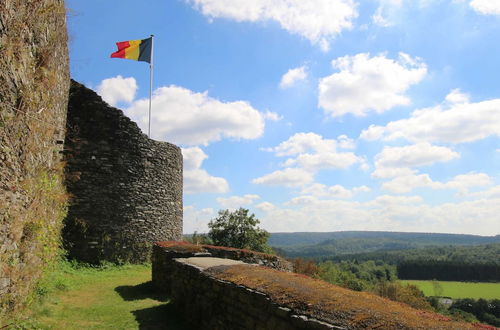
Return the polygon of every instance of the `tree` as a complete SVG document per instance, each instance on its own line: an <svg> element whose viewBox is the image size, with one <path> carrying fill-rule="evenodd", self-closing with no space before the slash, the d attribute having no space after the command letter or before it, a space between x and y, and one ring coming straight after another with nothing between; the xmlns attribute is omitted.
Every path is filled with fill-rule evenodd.
<svg viewBox="0 0 500 330"><path fill-rule="evenodd" d="M257 226L260 222L253 214L249 214L249 209L240 208L232 212L228 210L219 210L218 216L210 221L208 225L210 229L208 235L215 245L231 247L243 249L247 249L261 252L272 253L272 249L266 244L270 234Z"/></svg>

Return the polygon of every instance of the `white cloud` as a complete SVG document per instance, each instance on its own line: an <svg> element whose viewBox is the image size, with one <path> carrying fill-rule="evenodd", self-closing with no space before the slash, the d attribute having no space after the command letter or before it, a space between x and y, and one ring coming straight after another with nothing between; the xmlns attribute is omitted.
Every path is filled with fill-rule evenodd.
<svg viewBox="0 0 500 330"><path fill-rule="evenodd" d="M338 140L330 139L325 139L321 136L315 133L309 133L296 133L287 140L280 143L277 147L264 149L266 151L273 152L278 156L290 156L294 155L297 157L287 159L283 165L287 167L293 166L297 166L310 171L316 171L322 169L344 169L349 167L356 163L362 162L362 159L351 152L337 152L337 146L348 148L353 148L354 142L345 135L339 136Z"/></svg>
<svg viewBox="0 0 500 330"><path fill-rule="evenodd" d="M402 196L386 195L382 195L377 197L366 205L386 206L393 205L395 205L394 206L406 204L419 204L423 202L423 198L419 196Z"/></svg>
<svg viewBox="0 0 500 330"><path fill-rule="evenodd" d="M500 214L500 198L485 199L461 202L432 205L425 203L420 196L390 196L384 195L370 201L364 202L337 200L320 200L311 196L307 198L300 197L295 198L281 206L270 208L260 218L262 227L271 232L290 232L311 231L312 227L316 231L365 230L421 232L448 232L484 235L493 235L500 234L498 222L498 214Z"/></svg>
<svg viewBox="0 0 500 330"><path fill-rule="evenodd" d="M354 187L352 190L354 194L358 193L365 192L363 193L369 192L372 190L368 187L364 185L362 186Z"/></svg>
<svg viewBox="0 0 500 330"><path fill-rule="evenodd" d="M223 138L244 139L254 139L260 137L264 130L264 119L266 115L256 110L246 101L225 102L209 97L207 92L197 93L184 88L173 85L169 87L162 87L155 90L152 102L152 138L184 145L207 145L211 142L217 141ZM134 102L125 112L136 121L143 130L147 131L148 113L148 99L142 99Z"/></svg>
<svg viewBox="0 0 500 330"><path fill-rule="evenodd" d="M256 205L256 207L260 210L265 212L269 212L275 209L275 205L269 202L263 202Z"/></svg>
<svg viewBox="0 0 500 330"><path fill-rule="evenodd" d="M461 104L468 103L469 101L469 95L466 94L461 92L460 89L454 89L445 97L445 101L446 101L451 104Z"/></svg>
<svg viewBox="0 0 500 330"><path fill-rule="evenodd" d="M500 199L500 185L497 185L487 190L472 193L469 195L476 198L487 199Z"/></svg>
<svg viewBox="0 0 500 330"><path fill-rule="evenodd" d="M370 188L366 186L355 187L350 190L340 185L334 185L329 187L323 184L316 183L301 190L301 194L306 195L310 195L316 197L323 197L344 199L348 199L353 197L353 195L362 192L369 192Z"/></svg>
<svg viewBox="0 0 500 330"><path fill-rule="evenodd" d="M379 0L379 6L376 10L372 17L372 20L374 24L384 27L388 27L394 25L394 19L398 12L398 10L401 6L403 1L401 0Z"/></svg>
<svg viewBox="0 0 500 330"><path fill-rule="evenodd" d="M315 44L319 44L324 51L329 49L329 40L340 34L342 30L352 28L352 20L357 17L356 3L352 0L254 0L250 1L246 0L185 0L206 16L212 18L225 18L234 20L238 22L248 21L252 22L272 20L278 22L282 28L290 33L299 35L306 38Z"/></svg>
<svg viewBox="0 0 500 330"><path fill-rule="evenodd" d="M214 214L214 209L210 208L197 209L194 205L188 205L183 207L183 233L188 234L194 233L195 231L199 233L206 233L209 231L208 227L208 223L211 218Z"/></svg>
<svg viewBox="0 0 500 330"><path fill-rule="evenodd" d="M354 164L361 162L361 159L352 152L344 152L340 153L334 152L321 152L323 153L307 154L301 154L294 158L289 158L284 162L284 166L298 166L311 171L316 171L322 169L344 169L348 168Z"/></svg>
<svg viewBox="0 0 500 330"><path fill-rule="evenodd" d="M471 142L491 136L500 136L500 99L495 99L474 103L464 103L452 104L446 103L433 107L414 111L409 118L390 122L385 126L378 126L372 125L367 129L362 131L359 137L368 140L377 140L381 139L387 141L402 138L414 142L429 142L458 143Z"/></svg>
<svg viewBox="0 0 500 330"><path fill-rule="evenodd" d="M460 157L459 153L445 147L437 146L432 145L426 142L417 143L417 144L401 147L384 147L381 153L377 154L375 157L375 164L377 168L408 168L429 165L439 162L446 162Z"/></svg>
<svg viewBox="0 0 500 330"><path fill-rule="evenodd" d="M252 183L257 184L262 184L266 185L277 186L294 187L303 186L313 181L313 175L309 172L299 168L287 168L285 169L276 171L258 178L252 180Z"/></svg>
<svg viewBox="0 0 500 330"><path fill-rule="evenodd" d="M375 171L371 173L371 176L375 178L389 178L412 175L416 173L416 171L409 168L399 168L391 167L389 168L379 168L375 169Z"/></svg>
<svg viewBox="0 0 500 330"><path fill-rule="evenodd" d="M428 174L413 174L400 176L382 184L382 189L397 193L406 193L418 188L443 189L454 189L459 191L463 194L467 193L467 189L473 187L486 186L492 183L490 176L484 173L475 173L471 172L466 174L458 175L447 182L433 181Z"/></svg>
<svg viewBox="0 0 500 330"><path fill-rule="evenodd" d="M356 147L355 143L353 139L351 139L345 135L340 135L337 139L338 143L338 147L345 149L353 149Z"/></svg>
<svg viewBox="0 0 500 330"><path fill-rule="evenodd" d="M201 166L203 162L208 156L198 147L193 147L191 148L183 148L182 151L184 162L184 169L183 173L184 183L184 192L188 194L207 192L220 193L224 193L229 190L229 186L225 178L212 176L205 171Z"/></svg>
<svg viewBox="0 0 500 330"><path fill-rule="evenodd" d="M367 53L362 53L352 56L344 56L332 61L332 66L341 71L323 78L319 81L319 105L325 112L333 117L339 117L349 113L358 116L363 116L372 111L382 113L396 106L410 104L410 99L404 94L410 86L419 82L424 78L427 72L426 65L417 58L412 58L404 53L400 53L397 60L389 59L383 54L372 57Z"/></svg>
<svg viewBox="0 0 500 330"><path fill-rule="evenodd" d="M287 156L299 154L304 153L309 151L324 152L334 152L336 149L337 141L330 139L324 139L322 136L315 133L310 132L308 133L297 133L292 136L286 141L282 142L276 147L272 148L264 149L265 151L274 152L278 156Z"/></svg>
<svg viewBox="0 0 500 330"><path fill-rule="evenodd" d="M264 117L266 120L275 121L279 121L283 119L283 116L280 115L274 112L268 111L266 111L265 115L264 113Z"/></svg>
<svg viewBox="0 0 500 330"><path fill-rule="evenodd" d="M470 6L477 12L484 15L500 15L500 2L497 0L473 0L470 2Z"/></svg>
<svg viewBox="0 0 500 330"><path fill-rule="evenodd" d="M281 89L289 88L295 85L298 81L305 80L307 76L306 67L302 66L297 68L291 69L285 73L282 77L279 85Z"/></svg>
<svg viewBox="0 0 500 330"><path fill-rule="evenodd" d="M260 196L253 194L246 194L248 195L240 196L233 196L225 198L220 197L215 200L225 209L233 210L252 204L257 200L260 199Z"/></svg>
<svg viewBox="0 0 500 330"><path fill-rule="evenodd" d="M102 80L100 84L97 87L97 92L109 105L116 106L120 102L125 102L129 103L133 101L138 87L136 81L133 77L123 78L120 74L119 76Z"/></svg>

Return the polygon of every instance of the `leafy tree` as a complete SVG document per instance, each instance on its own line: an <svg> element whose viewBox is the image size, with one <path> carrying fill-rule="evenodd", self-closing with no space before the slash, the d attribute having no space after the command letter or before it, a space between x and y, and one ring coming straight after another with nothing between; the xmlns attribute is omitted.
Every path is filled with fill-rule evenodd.
<svg viewBox="0 0 500 330"><path fill-rule="evenodd" d="M257 226L260 222L253 213L249 215L249 209L240 208L232 212L228 210L219 210L218 216L210 221L208 225L210 229L208 235L215 245L231 247L243 249L247 249L261 252L272 253L272 249L267 245L267 241L270 235L268 232L262 229Z"/></svg>

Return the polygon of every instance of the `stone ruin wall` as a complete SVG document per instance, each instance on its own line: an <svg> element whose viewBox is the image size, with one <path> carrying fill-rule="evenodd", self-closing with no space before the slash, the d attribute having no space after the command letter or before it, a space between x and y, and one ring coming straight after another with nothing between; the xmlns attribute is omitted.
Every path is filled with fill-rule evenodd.
<svg viewBox="0 0 500 330"><path fill-rule="evenodd" d="M438 314L428 311L414 309L409 306L380 297L367 292L357 292L342 288L304 275L291 273L289 262L279 257L245 250L231 249L220 247L187 244L186 242L158 242L153 246L152 269L152 281L156 288L167 296L192 329L207 329L230 330L236 329L261 330L276 330L383 329L392 330L433 329L439 330L476 329L488 327L483 325L457 322ZM208 257L214 257L204 263L200 260ZM235 262L225 262L226 259L239 260Z"/></svg>
<svg viewBox="0 0 500 330"><path fill-rule="evenodd" d="M66 12L63 0L0 0L0 329L3 320L19 313L45 270L59 254L60 231L65 214L66 194L63 182L63 166L60 153L64 138L69 82L69 68L66 25Z"/></svg>
<svg viewBox="0 0 500 330"><path fill-rule="evenodd" d="M142 262L149 261L153 242L164 240L180 240L182 236L182 156L180 148L172 144L151 140L120 110L109 106L93 91L72 80L68 110L67 133L65 142L67 189L72 196L63 234L65 246L71 258L90 263L98 263L104 260L114 262Z"/></svg>

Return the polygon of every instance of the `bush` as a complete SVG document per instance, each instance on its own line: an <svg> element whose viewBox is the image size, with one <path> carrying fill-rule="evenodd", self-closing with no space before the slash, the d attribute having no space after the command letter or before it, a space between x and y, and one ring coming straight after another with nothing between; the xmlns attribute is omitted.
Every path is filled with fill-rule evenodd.
<svg viewBox="0 0 500 330"><path fill-rule="evenodd" d="M403 285L397 282L384 282L380 282L375 288L374 291L377 295L387 298L391 300L400 302L405 303L417 309L432 310L431 304L427 301L423 292L416 286L411 284Z"/></svg>

